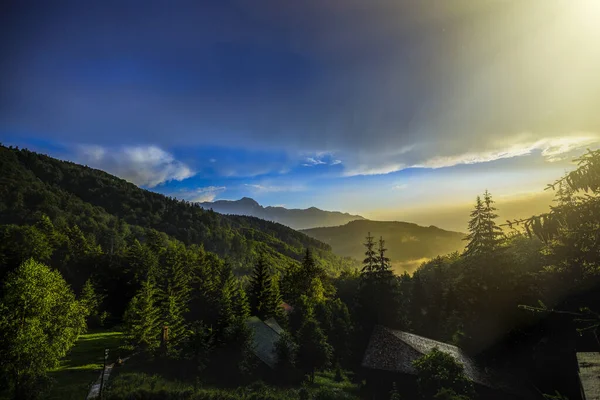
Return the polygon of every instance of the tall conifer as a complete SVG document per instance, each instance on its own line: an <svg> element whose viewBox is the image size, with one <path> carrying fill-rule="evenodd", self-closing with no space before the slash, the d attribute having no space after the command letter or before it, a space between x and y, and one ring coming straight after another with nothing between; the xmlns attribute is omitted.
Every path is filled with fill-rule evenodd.
<svg viewBox="0 0 600 400"><path fill-rule="evenodd" d="M249 294L250 306L250 311L252 315L256 315L261 319L265 318L269 312L269 308L271 299L271 281L268 270L268 266L263 255L261 255L257 261L251 279Z"/></svg>

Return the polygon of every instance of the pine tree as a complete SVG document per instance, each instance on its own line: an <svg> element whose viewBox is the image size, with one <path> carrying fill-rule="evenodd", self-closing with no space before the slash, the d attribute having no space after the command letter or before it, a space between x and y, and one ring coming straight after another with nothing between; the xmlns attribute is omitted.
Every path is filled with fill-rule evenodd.
<svg viewBox="0 0 600 400"><path fill-rule="evenodd" d="M170 244L162 253L160 262L162 267L159 274L158 293L158 305L161 315L162 324L168 328L168 340L166 347L168 352L173 352L184 339L187 334L187 323L184 315L187 313L190 299L190 276L183 263L182 256L184 250L181 245Z"/></svg>
<svg viewBox="0 0 600 400"><path fill-rule="evenodd" d="M157 256L145 245L142 245L136 238L131 245L127 249L125 253L125 258L127 267L125 271L133 282L140 282L148 278L149 274L154 274L157 272L158 260Z"/></svg>
<svg viewBox="0 0 600 400"><path fill-rule="evenodd" d="M338 298L328 304L331 310L330 332L326 332L329 340L333 347L333 360L337 363L342 363L346 360L350 359L350 338L352 331L352 326L351 317L347 306Z"/></svg>
<svg viewBox="0 0 600 400"><path fill-rule="evenodd" d="M279 276L273 276L271 280L269 301L268 312L268 317L275 318L280 325L285 326L287 322L286 319L286 315L285 311L282 306L283 302L279 287Z"/></svg>
<svg viewBox="0 0 600 400"><path fill-rule="evenodd" d="M393 278L393 274L390 263L390 259L384 254L387 250L385 247L385 242L383 238L384 237L380 237L379 242L377 261L377 266L375 267L376 273L376 277L380 280L385 280Z"/></svg>
<svg viewBox="0 0 600 400"><path fill-rule="evenodd" d="M476 204L474 210L470 213L471 219L468 225L469 234L464 238L469 242L466 247L465 255L470 255L475 254L481 251L483 240L482 236L483 216L483 204L479 195L476 199Z"/></svg>
<svg viewBox="0 0 600 400"><path fill-rule="evenodd" d="M373 240L374 239L369 232L366 238L367 241L363 244L366 248L365 254L365 258L363 261L364 267L363 265L362 272L365 273L370 273L375 271L378 263L377 258L377 254L374 248L375 244Z"/></svg>
<svg viewBox="0 0 600 400"><path fill-rule="evenodd" d="M190 333L186 341L184 354L187 359L192 362L195 368L195 372L199 375L208 367L211 353L214 347L214 336L211 328L205 325L203 321L195 321L190 328Z"/></svg>
<svg viewBox="0 0 600 400"><path fill-rule="evenodd" d="M495 250L502 244L504 236L501 228L496 224L495 220L498 216L495 212L498 210L493 206L494 202L490 193L486 190L484 193L484 226L485 248L491 250Z"/></svg>
<svg viewBox="0 0 600 400"><path fill-rule="evenodd" d="M324 270L317 265L310 249L307 247L305 254L297 281L299 289L301 290L300 295L308 292L315 278L322 280L325 276Z"/></svg>
<svg viewBox="0 0 600 400"><path fill-rule="evenodd" d="M282 285L285 291L285 299L290 302L294 306L299 301L301 296L308 294L316 288L318 292L319 283L315 282L315 280L322 282L326 277L325 271L315 262L311 251L307 247L302 263L300 267L290 266L287 273L283 278Z"/></svg>
<svg viewBox="0 0 600 400"><path fill-rule="evenodd" d="M151 278L142 282L141 288L130 302L124 317L126 328L126 335L130 343L140 347L144 350L151 351L158 347L161 330L160 317L160 313L156 305L157 291Z"/></svg>
<svg viewBox="0 0 600 400"><path fill-rule="evenodd" d="M370 334L371 330L375 324L382 324L388 326L392 326L396 325L398 319L396 314L399 312L399 301L397 280L392 272L389 260L386 256L385 241L381 237L377 251L374 248L375 244L370 233L367 237L364 266L361 273L359 286L356 300L362 331L363 339Z"/></svg>
<svg viewBox="0 0 600 400"><path fill-rule="evenodd" d="M466 247L464 254L470 256L486 254L499 248L503 240L503 234L501 228L494 222L497 217L496 209L493 205L493 201L490 193L486 189L483 201L479 195L477 198L475 207L471 214L471 219L469 222L469 233L465 239L469 242Z"/></svg>
<svg viewBox="0 0 600 400"><path fill-rule="evenodd" d="M243 287L241 282L231 273L226 285L233 287L232 294L232 307L235 317L242 321L246 321L250 316L250 307L248 299L245 291Z"/></svg>
<svg viewBox="0 0 600 400"><path fill-rule="evenodd" d="M269 307L271 299L271 280L269 276L268 269L264 256L262 254L256 263L251 280L249 293L250 305L250 310L252 315L255 315L264 320L269 312Z"/></svg>
<svg viewBox="0 0 600 400"><path fill-rule="evenodd" d="M86 312L86 315L88 327L95 324L97 325L101 325L100 311L100 307L105 296L97 293L91 280L92 279L88 279L83 286L79 300L81 305L83 306Z"/></svg>

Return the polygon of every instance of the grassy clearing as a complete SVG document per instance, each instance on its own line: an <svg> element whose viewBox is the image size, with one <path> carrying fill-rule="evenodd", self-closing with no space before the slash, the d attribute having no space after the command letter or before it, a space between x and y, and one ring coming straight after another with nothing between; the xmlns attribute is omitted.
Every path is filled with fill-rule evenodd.
<svg viewBox="0 0 600 400"><path fill-rule="evenodd" d="M67 400L72 399L81 400L85 398L92 383L94 383L100 374L103 363L104 348L110 349L108 362L114 361L119 355L124 356L124 353L119 354L119 349L123 342L123 333L114 331L99 331L81 335L71 351L60 364L57 368L49 372L49 375L54 381L52 388L46 398L50 400Z"/></svg>
<svg viewBox="0 0 600 400"><path fill-rule="evenodd" d="M342 381L336 381L334 377L335 377L335 371L324 371L322 372L317 372L315 375L315 381L312 386L316 388L323 388L330 389L338 391L342 391L349 394L358 395L358 386L352 383L348 378L344 376Z"/></svg>
<svg viewBox="0 0 600 400"><path fill-rule="evenodd" d="M314 383L302 387L288 388L283 388L268 386L260 382L256 382L244 387L224 389L210 386L196 386L191 382L184 382L172 379L165 374L151 371L148 367L153 363L138 363L132 359L114 373L105 393L107 400L143 399L150 400L156 399L167 400L210 400L214 399L231 400L281 400L285 399L298 400L304 398L300 392L305 391L309 399L320 400L351 400L358 399L358 388L346 378L339 382L334 379L335 372L321 372L316 374Z"/></svg>

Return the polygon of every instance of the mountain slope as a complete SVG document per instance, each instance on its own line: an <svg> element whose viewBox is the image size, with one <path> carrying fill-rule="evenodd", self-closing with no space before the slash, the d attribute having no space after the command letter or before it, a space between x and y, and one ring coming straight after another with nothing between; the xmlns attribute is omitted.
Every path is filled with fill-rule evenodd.
<svg viewBox="0 0 600 400"><path fill-rule="evenodd" d="M342 226L307 229L301 231L312 237L331 245L334 252L339 255L351 257L363 261L365 249L363 245L365 238L369 232L377 241L381 235L386 242L387 254L396 270L413 270L423 261L436 256L462 250L465 244L463 233L448 231L432 226L424 227L413 223L389 221L377 221L364 220L360 221L354 221Z"/></svg>
<svg viewBox="0 0 600 400"><path fill-rule="evenodd" d="M252 198L245 197L237 201L222 200L200 203L203 208L212 210L219 213L226 214L244 215L257 217L265 220L277 222L295 229L306 229L315 227L334 226L345 224L351 221L365 219L361 216L335 211L326 211L313 207L306 209L289 209L282 207L262 206Z"/></svg>
<svg viewBox="0 0 600 400"><path fill-rule="evenodd" d="M187 244L201 244L207 250L227 258L234 268L240 272L248 271L258 252L266 253L274 265L281 268L288 264L301 260L304 248L310 247L321 264L330 271L338 270L348 265L348 261L333 254L329 246L283 225L250 217L228 216L205 210L197 205L145 190L105 172L69 162L62 161L26 150L21 150L0 146L0 224L34 224L42 214L48 215L55 224L77 224L83 232L94 237L94 241L104 247L111 246L116 230L122 230L124 224L132 237L142 237L145 230L152 229L162 232Z"/></svg>

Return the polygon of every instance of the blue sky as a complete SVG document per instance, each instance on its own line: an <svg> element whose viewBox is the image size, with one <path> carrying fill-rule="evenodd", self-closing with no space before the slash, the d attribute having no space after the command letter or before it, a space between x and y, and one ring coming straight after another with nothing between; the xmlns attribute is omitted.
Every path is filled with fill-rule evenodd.
<svg viewBox="0 0 600 400"><path fill-rule="evenodd" d="M600 142L600 79L596 76L600 66L600 30L595 22L600 10L592 0L473 1L302 1L228 1L180 1L173 3L161 1L133 2L11 2L0 15L0 140L106 170L149 189L193 201L252 197L264 205L341 210L381 219L405 219L434 224L437 216L465 206L486 188L508 203L523 199L522 212L537 212L549 202L545 194L533 201L546 184L574 166L568 160ZM462 214L444 226L457 228L466 217Z"/></svg>

